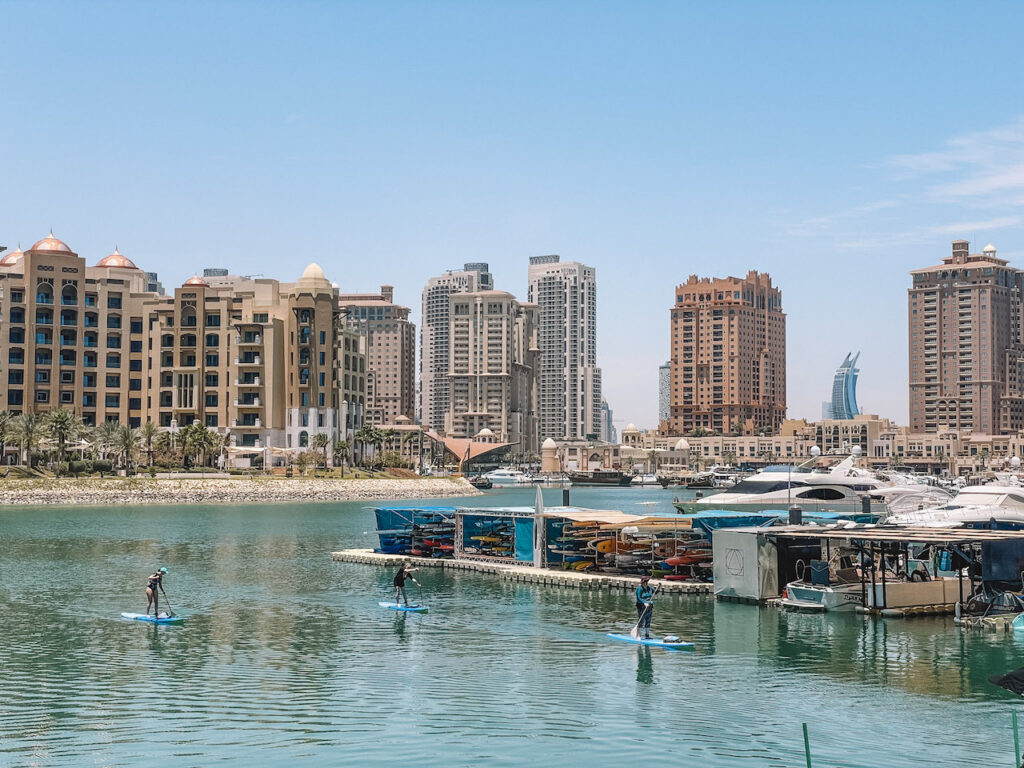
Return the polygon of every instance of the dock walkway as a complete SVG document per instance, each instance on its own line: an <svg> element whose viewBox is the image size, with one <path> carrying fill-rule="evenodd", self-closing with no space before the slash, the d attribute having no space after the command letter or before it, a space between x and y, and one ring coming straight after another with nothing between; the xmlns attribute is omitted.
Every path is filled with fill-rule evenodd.
<svg viewBox="0 0 1024 768"><path fill-rule="evenodd" d="M408 561L415 566L471 571L497 575L504 580L594 590L634 590L639 582L639 578L635 576L620 576L605 574L592 574L575 571L553 570L507 563L420 557L379 553L369 549L349 549L330 553L334 561L393 567L397 568L403 562ZM713 589L711 583L669 581L661 579L652 579L651 583L659 587L659 591L664 594L710 594Z"/></svg>

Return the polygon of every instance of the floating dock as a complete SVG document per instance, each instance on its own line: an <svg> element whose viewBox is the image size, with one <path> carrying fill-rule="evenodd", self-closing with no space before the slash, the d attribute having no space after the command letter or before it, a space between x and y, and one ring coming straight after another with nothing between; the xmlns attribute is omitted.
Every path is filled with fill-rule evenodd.
<svg viewBox="0 0 1024 768"><path fill-rule="evenodd" d="M416 566L468 571L498 575L504 580L592 590L612 590L633 591L639 583L639 577L536 568L524 565L443 558L433 558L379 553L369 549L349 549L330 553L333 561L366 564L394 568L407 561ZM652 579L651 583L657 586L661 594L712 594L712 584L701 582L686 582Z"/></svg>

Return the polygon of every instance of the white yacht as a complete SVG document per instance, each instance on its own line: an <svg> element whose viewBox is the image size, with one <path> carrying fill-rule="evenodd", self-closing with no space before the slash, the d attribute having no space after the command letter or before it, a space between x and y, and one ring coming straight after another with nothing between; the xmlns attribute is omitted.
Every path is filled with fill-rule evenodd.
<svg viewBox="0 0 1024 768"><path fill-rule="evenodd" d="M630 485L634 487L639 486L660 486L660 483L656 474L640 474L633 476Z"/></svg>
<svg viewBox="0 0 1024 768"><path fill-rule="evenodd" d="M748 512L771 510L785 510L792 505L798 505L804 512L869 513L884 515L896 509L902 510L923 505L933 506L950 498L943 490L924 485L896 486L854 466L854 457L848 457L827 471L814 471L801 467L775 467L762 470L712 497L673 503L684 514L714 509Z"/></svg>
<svg viewBox="0 0 1024 768"><path fill-rule="evenodd" d="M982 485L963 487L955 497L940 505L928 505L923 508L896 512L884 520L888 524L911 526L952 527L968 523L982 523L990 521L1024 523L1024 487L1017 485Z"/></svg>
<svg viewBox="0 0 1024 768"><path fill-rule="evenodd" d="M529 475L509 467L502 467L484 474L484 477L491 481L493 485L528 485L533 483L533 478Z"/></svg>

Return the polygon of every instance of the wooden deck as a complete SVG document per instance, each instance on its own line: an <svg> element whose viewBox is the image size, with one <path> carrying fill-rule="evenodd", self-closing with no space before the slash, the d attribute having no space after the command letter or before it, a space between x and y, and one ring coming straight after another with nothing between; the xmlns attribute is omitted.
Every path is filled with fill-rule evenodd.
<svg viewBox="0 0 1024 768"><path fill-rule="evenodd" d="M430 567L493 574L510 581L594 590L615 590L632 591L638 586L639 578L635 576L622 576L562 570L542 569L509 563L432 558L377 553L369 549L350 549L330 553L333 561L365 564L396 568L403 562L408 561L416 567ZM668 581L660 579L651 579L651 584L658 587L661 594L711 594L713 584L708 583Z"/></svg>

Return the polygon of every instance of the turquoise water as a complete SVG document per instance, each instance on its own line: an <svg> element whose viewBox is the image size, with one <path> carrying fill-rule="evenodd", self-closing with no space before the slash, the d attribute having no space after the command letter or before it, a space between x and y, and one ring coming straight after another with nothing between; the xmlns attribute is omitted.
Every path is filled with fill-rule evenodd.
<svg viewBox="0 0 1024 768"><path fill-rule="evenodd" d="M388 598L391 573L377 567L331 562L329 551L372 544L373 512L361 504L309 504L292 506L0 509L0 766L204 766L367 765L402 762L411 766L620 765L805 768L800 723L808 721L815 768L899 768L918 763L939 767L1014 765L1010 710L1020 700L988 683L985 677L1024 665L1024 642L1005 635L960 633L947 618L878 621L852 616L793 615L698 597L659 597L652 628L697 642L696 652L651 650L605 640L604 632L629 630L636 616L626 595L512 584L468 572L419 571L429 614L398 614L379 609L376 601ZM168 567L167 591L174 610L188 618L181 628L122 622L119 612L145 610L144 577L161 564ZM673 491L573 488L572 503L599 508L669 510ZM530 504L534 490L493 491L472 505ZM560 490L544 491L548 505L560 502Z"/></svg>

